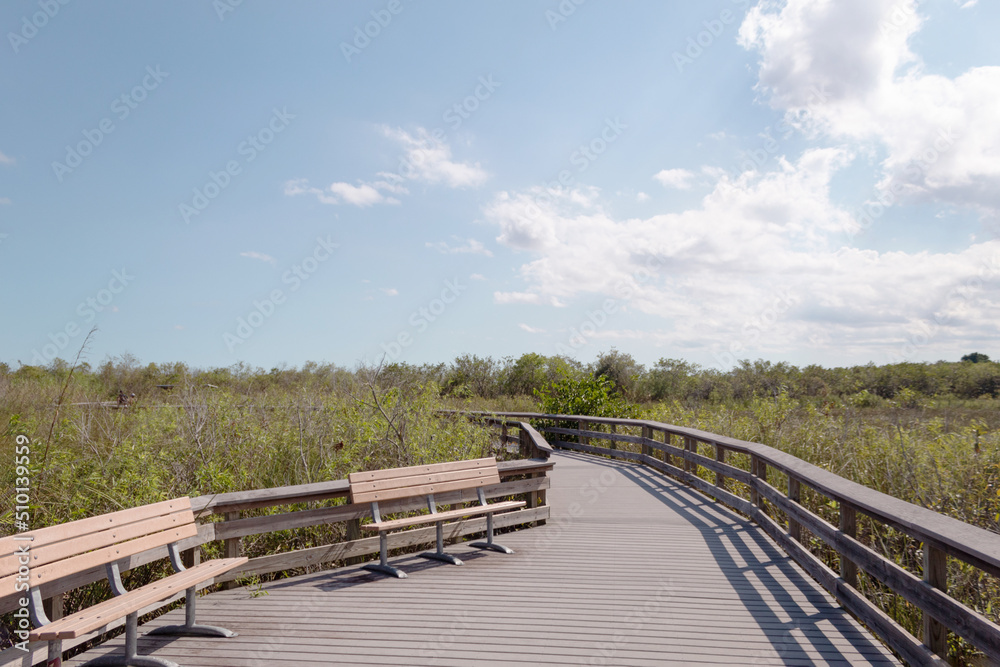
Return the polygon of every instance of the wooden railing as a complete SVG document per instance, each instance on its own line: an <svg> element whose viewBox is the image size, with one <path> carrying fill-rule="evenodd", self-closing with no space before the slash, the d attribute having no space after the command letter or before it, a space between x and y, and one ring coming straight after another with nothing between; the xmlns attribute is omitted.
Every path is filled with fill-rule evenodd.
<svg viewBox="0 0 1000 667"><path fill-rule="evenodd" d="M553 446L642 463L683 482L754 520L800 565L854 615L912 665L944 664L940 656L948 656L949 631L963 638L985 654L992 664L1000 664L1000 626L948 595L948 558L957 559L993 576L1000 576L1000 535L898 499L850 481L771 447L653 421L528 413L466 413L475 418L541 420L551 425L537 427ZM903 533L923 544L923 577L919 577L857 539L858 514ZM883 585L923 613L923 640L916 638L858 590L859 570ZM801 504L802 493L808 488L836 504L839 521L834 525ZM839 555L839 572L833 570L802 543L804 529ZM745 469L734 464L733 453L749 459ZM777 488L769 482L780 475L785 478L786 488ZM609 432L592 430L595 424L607 425ZM607 447L591 444L597 439L609 442ZM749 500L733 492L740 486Z"/></svg>
<svg viewBox="0 0 1000 667"><path fill-rule="evenodd" d="M379 551L379 537L361 538L361 518L370 517L370 505L349 503L256 516L244 516L248 511L264 508L316 504L320 501L349 498L349 485L346 479L325 482L229 493L192 498L192 509L199 523L198 535L179 543L187 566L200 562L200 546L222 540L225 557L241 555L243 538L278 531L341 523L345 523L346 540L336 543L254 557L247 564L201 586L231 581L253 575L261 575L337 562L353 563ZM551 449L542 436L528 424L509 420L487 421L487 425L503 426L502 442L517 442L523 459L498 462L501 484L483 488L487 498L518 496L527 501L527 507L517 512L496 514L493 519L495 528L544 524L549 517L546 495L553 463L547 459ZM41 586L48 617L54 621L62 616L63 596L68 592L106 578L103 566ZM436 528L430 527L388 534L388 549L396 550L435 542ZM47 647L45 641L30 644L31 655L12 647L0 653L0 665L14 663L30 665L45 661ZM444 538L450 540L486 531L486 517L465 519L445 526ZM162 547L137 554L119 561L122 572L169 557L166 549ZM400 512L427 509L423 499L381 503L382 516ZM443 505L478 501L475 490L440 494L435 499ZM0 614L12 612L20 608L21 593L3 591L0 595ZM69 650L94 638L97 632L72 640L64 640L63 649ZM140 616L152 612L181 598L182 594L140 611ZM107 626L110 631L124 623L118 621Z"/></svg>

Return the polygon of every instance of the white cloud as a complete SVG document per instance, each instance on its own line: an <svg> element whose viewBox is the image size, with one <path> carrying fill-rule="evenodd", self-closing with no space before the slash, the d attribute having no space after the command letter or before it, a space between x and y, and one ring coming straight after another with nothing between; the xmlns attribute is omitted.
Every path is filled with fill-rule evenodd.
<svg viewBox="0 0 1000 667"><path fill-rule="evenodd" d="M709 138L719 141L724 140L727 136L726 131L717 131L719 132L709 133Z"/></svg>
<svg viewBox="0 0 1000 667"><path fill-rule="evenodd" d="M492 257L493 253L480 242L473 239L468 239L464 245L455 246L451 246L446 242L428 242L424 245L429 248L433 248L444 254L481 254L487 256ZM451 237L457 240L457 237Z"/></svg>
<svg viewBox="0 0 1000 667"><path fill-rule="evenodd" d="M296 179L285 182L284 193L287 196L296 196L304 194L312 194L316 196L322 204L339 204L340 202L334 197L327 194L321 189L309 186L307 179Z"/></svg>
<svg viewBox="0 0 1000 667"><path fill-rule="evenodd" d="M10 157L6 155L2 152L0 152L0 164L5 164L12 165L16 163L15 159Z"/></svg>
<svg viewBox="0 0 1000 667"><path fill-rule="evenodd" d="M477 273L472 273L474 274L470 274L469 278L470 280L483 281L487 281L486 277L481 274Z"/></svg>
<svg viewBox="0 0 1000 667"><path fill-rule="evenodd" d="M644 202L650 199L649 195L644 192L640 191L636 196L636 200L639 202Z"/></svg>
<svg viewBox="0 0 1000 667"><path fill-rule="evenodd" d="M498 304L541 304L542 300L539 294L523 292L498 292L494 292L494 302Z"/></svg>
<svg viewBox="0 0 1000 667"><path fill-rule="evenodd" d="M295 196L305 194L315 195L321 203L335 205L343 203L350 204L363 208L376 204L400 204L399 200L382 194L378 189L384 189L391 192L406 192L405 188L401 188L396 184L383 180L371 184L362 182L358 185L354 185L344 182L333 182L326 191L310 186L307 179L297 179L286 182L283 193L288 196Z"/></svg>
<svg viewBox="0 0 1000 667"><path fill-rule="evenodd" d="M2 197L1 199L0 197L0 205L8 205L12 203L10 199L6 197Z"/></svg>
<svg viewBox="0 0 1000 667"><path fill-rule="evenodd" d="M275 259L269 255L262 253L253 251L240 252L241 256L273 264L277 263Z"/></svg>
<svg viewBox="0 0 1000 667"><path fill-rule="evenodd" d="M472 187L480 185L487 180L488 174L480 167L479 163L472 164L453 161L449 145L423 128L418 128L415 134L411 134L399 128L382 127L385 136L399 143L404 149L399 176L406 179L435 184L441 183L454 188Z"/></svg>
<svg viewBox="0 0 1000 667"><path fill-rule="evenodd" d="M398 296L399 293L397 289L393 288L380 288L380 292L381 291L388 296Z"/></svg>
<svg viewBox="0 0 1000 667"><path fill-rule="evenodd" d="M345 202L360 207L365 207L384 202L385 198L379 191L369 184L363 183L357 186L352 185L344 182L336 182L329 185L329 190L335 195Z"/></svg>
<svg viewBox="0 0 1000 667"><path fill-rule="evenodd" d="M666 187L670 187L680 189L690 189L692 185L693 173L686 169L664 169L652 177Z"/></svg>
<svg viewBox="0 0 1000 667"><path fill-rule="evenodd" d="M523 290L494 293L496 304L544 304L596 296L615 298L623 307L662 318L663 328L654 332L657 342L684 347L706 344L726 350L735 343L744 349L769 347L781 354L815 343L869 356L898 348L928 321L940 323L938 336L966 340L981 336L984 340L1000 318L1000 241L975 244L958 253L880 252L845 247L846 233L858 229L858 221L830 200L830 179L851 162L854 154L845 148L810 149L795 163L780 158L777 170L767 173L748 172L734 178L723 175L698 209L644 218L614 218L592 193L536 188L523 192L499 194L483 210L485 220L499 227L498 242L530 253L533 257L519 268ZM602 336L630 337L626 330L609 329Z"/></svg>
<svg viewBox="0 0 1000 667"><path fill-rule="evenodd" d="M910 38L919 30L924 19L919 13L917 0L790 0L781 7L770 1L751 9L740 29L741 44L760 53L759 86L774 107L785 111L787 120L813 136L864 142L886 149L880 188L907 201L930 200L977 208L985 217L1000 217L1000 123L1000 66L973 67L954 79L925 73L920 59L910 50Z"/></svg>
<svg viewBox="0 0 1000 667"><path fill-rule="evenodd" d="M359 180L357 185L345 182L334 182L325 190L310 186L307 179L290 180L285 185L284 193L288 196L313 194L324 204L350 204L360 207L366 207L378 204L400 204L400 199L384 194L403 195L410 193L405 183L411 181L445 185L454 188L478 186L487 180L488 175L479 165L453 161L450 148L444 140L419 127L413 135L401 129L382 127L382 131L385 136L402 145L404 153L400 161L400 173L384 171L377 172L375 180L370 182Z"/></svg>
<svg viewBox="0 0 1000 667"><path fill-rule="evenodd" d="M373 187L395 194L409 194L408 189L403 185L404 179L400 176L396 174L387 172L378 172L377 176L383 179L372 183Z"/></svg>
<svg viewBox="0 0 1000 667"><path fill-rule="evenodd" d="M532 334L541 334L546 332L546 330L529 326L529 325L524 323L520 323L519 326L522 330Z"/></svg>

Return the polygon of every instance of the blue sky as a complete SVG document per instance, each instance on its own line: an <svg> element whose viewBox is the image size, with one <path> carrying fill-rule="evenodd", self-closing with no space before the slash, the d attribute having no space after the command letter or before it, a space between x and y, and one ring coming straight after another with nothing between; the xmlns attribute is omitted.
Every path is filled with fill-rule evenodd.
<svg viewBox="0 0 1000 667"><path fill-rule="evenodd" d="M954 359L975 350L993 355L1000 310L1000 61L1000 5L966 0L830 0L662 2L254 2L101 2L3 2L0 122L0 360L15 366L73 357L91 326L99 327L85 358L92 363L127 352L146 362L182 361L197 367L377 361L438 362L466 353L483 355L566 354L587 362L612 346L648 364L667 356L725 369L742 357L825 365Z"/></svg>

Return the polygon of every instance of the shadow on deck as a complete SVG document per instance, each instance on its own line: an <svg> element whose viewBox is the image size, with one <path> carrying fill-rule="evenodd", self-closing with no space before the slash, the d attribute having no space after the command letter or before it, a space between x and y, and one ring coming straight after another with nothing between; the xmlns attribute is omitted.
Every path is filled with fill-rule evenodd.
<svg viewBox="0 0 1000 667"><path fill-rule="evenodd" d="M138 652L172 660L185 667L320 665L625 665L636 666L732 664L751 665L897 664L891 653L867 632L752 523L647 467L568 452L557 452L549 497L553 517L546 526L503 535L500 541L516 550L513 556L480 552L460 544L447 549L466 561L460 568L407 555L392 562L412 576L406 580L387 579L352 566L268 583L266 596L253 597L246 588L214 593L199 601L199 621L226 626L240 633L235 639L212 639L140 637ZM65 663L76 666L93 657L122 649L120 638ZM179 609L139 628L144 631L182 619Z"/></svg>

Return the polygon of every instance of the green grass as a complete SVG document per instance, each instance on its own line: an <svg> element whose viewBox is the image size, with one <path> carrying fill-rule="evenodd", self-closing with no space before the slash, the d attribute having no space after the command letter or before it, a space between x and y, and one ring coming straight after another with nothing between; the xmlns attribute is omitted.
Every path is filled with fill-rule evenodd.
<svg viewBox="0 0 1000 667"><path fill-rule="evenodd" d="M476 457L493 451L490 432L462 418L442 419L434 413L440 409L543 411L539 401L525 396L475 397L443 396L438 384L425 378L377 376L367 369L353 372L314 366L309 369L265 373L241 367L197 375L179 371L168 393L152 386L165 378L134 368L126 375L114 367L76 373L68 383L66 369L44 371L27 367L15 373L0 373L0 416L5 442L23 434L32 440L32 528L39 527L184 495L194 496L346 478L351 471ZM905 389L889 400L861 391L837 397L790 397L784 392L769 398L660 402L628 407L645 418L767 444L871 488L995 532L1000 532L1000 399L927 398ZM998 623L1000 587L996 579L953 561L949 568L950 594ZM243 549L251 557L343 540L343 526L321 526L246 538ZM919 576L921 564L920 545L904 535L861 518L859 538ZM919 613L863 576L861 586L889 613L918 637L921 633ZM2 533L13 532L13 455L0 459ZM112 400L120 386L138 387L138 402L128 409L108 409L97 402ZM836 507L812 492L802 498L813 511L836 523ZM974 664L974 651L955 641L952 655L959 664ZM806 535L813 552L836 568L836 554ZM73 605L104 594L97 586L77 593ZM157 576L140 568L132 576L140 578ZM210 556L222 545L205 545ZM274 507L258 513L288 511Z"/></svg>

